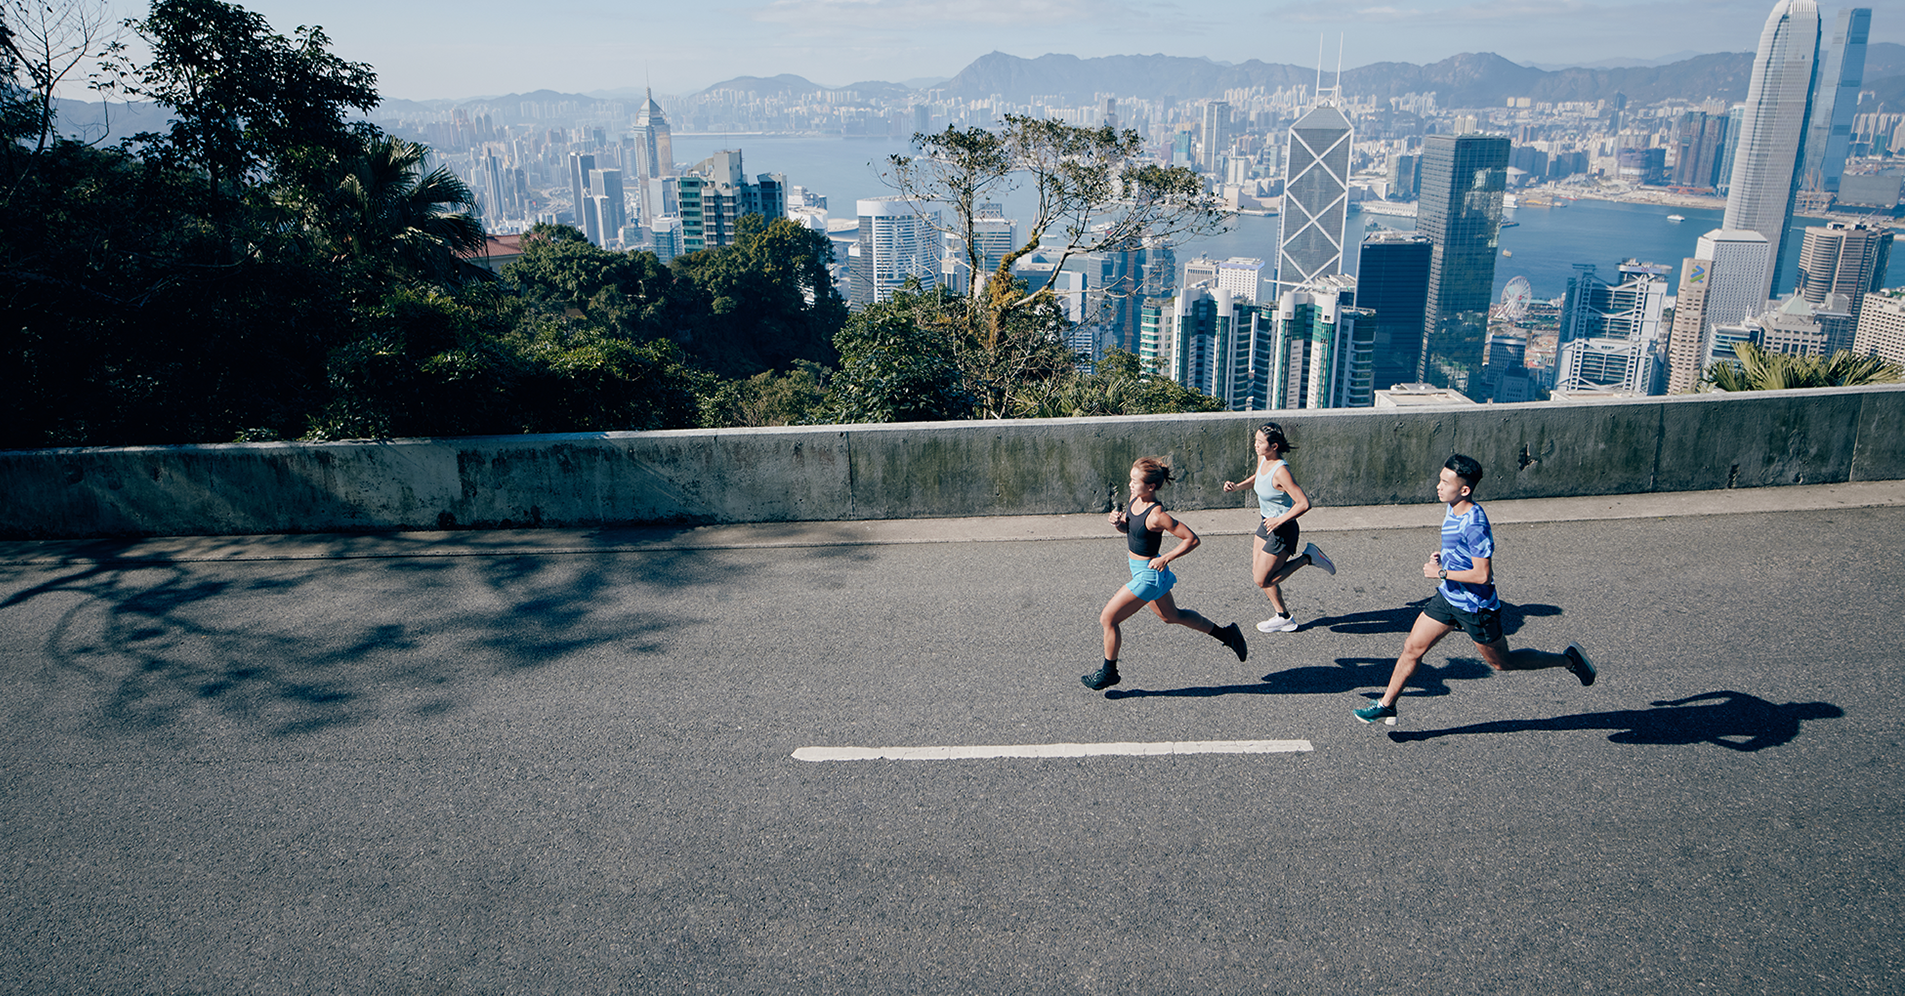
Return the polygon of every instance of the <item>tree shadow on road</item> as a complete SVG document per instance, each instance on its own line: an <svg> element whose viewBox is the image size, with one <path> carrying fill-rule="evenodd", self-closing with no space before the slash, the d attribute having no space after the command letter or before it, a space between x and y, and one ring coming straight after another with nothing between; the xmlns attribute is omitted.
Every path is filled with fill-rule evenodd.
<svg viewBox="0 0 1905 996"><path fill-rule="evenodd" d="M1407 634L1429 598L1423 598L1394 608L1320 617L1303 624L1298 631L1326 628L1335 633L1351 635ZM1501 618L1504 635L1511 635L1519 631L1528 618L1562 615L1562 610L1557 606L1535 603L1515 604L1504 601L1501 608Z"/></svg>
<svg viewBox="0 0 1905 996"><path fill-rule="evenodd" d="M496 677L547 669L599 650L629 660L667 650L667 631L684 621L640 608L643 591L723 583L728 569L667 552L626 555L584 553L561 556L423 556L326 560L189 561L115 558L103 542L96 561L33 569L40 579L4 572L29 583L0 600L0 624L38 630L43 670L30 682L41 694L13 702L15 710L71 710L92 734L184 734L209 715L266 736L285 737L396 716L428 719L454 712Z"/></svg>
<svg viewBox="0 0 1905 996"><path fill-rule="evenodd" d="M1234 694L1266 695L1313 694L1339 694L1365 688L1386 686L1395 658L1338 658L1334 667L1299 667L1266 674L1259 683L1186 687L1166 689L1115 688L1105 693L1107 699L1154 697L1203 698ZM1424 662L1411 679L1410 695L1421 697L1449 695L1448 681L1486 679L1492 670L1478 659L1454 658L1440 668Z"/></svg>
<svg viewBox="0 0 1905 996"><path fill-rule="evenodd" d="M1534 731L1615 730L1607 739L1618 744L1673 746L1707 743L1738 752L1752 752L1788 743L1799 735L1802 721L1843 717L1842 708L1825 702L1775 704L1752 695L1734 691L1716 691L1669 701L1653 701L1653 709L1598 712L1542 719L1500 720L1440 730L1390 732L1390 739L1397 742L1420 741L1455 735L1512 733Z"/></svg>

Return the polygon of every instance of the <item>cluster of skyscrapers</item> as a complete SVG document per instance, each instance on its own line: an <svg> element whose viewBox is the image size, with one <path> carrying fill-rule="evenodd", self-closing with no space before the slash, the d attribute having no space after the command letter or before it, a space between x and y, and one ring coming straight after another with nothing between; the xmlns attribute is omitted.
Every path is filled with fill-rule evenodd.
<svg viewBox="0 0 1905 996"><path fill-rule="evenodd" d="M1860 350L1859 320L1867 295L1880 289L1894 235L1887 227L1835 223L1806 230L1799 251L1796 287L1784 302L1772 302L1775 276L1785 270L1793 213L1803 190L1838 190L1842 181L1872 15L1868 8L1843 9L1831 34L1824 33L1815 0L1780 0L1772 10L1761 33L1746 101L1739 109L1722 227L1701 237L1694 256L1683 260L1667 356L1666 391L1692 390L1710 364L1731 360L1735 344L1749 341L1776 352L1828 354L1843 350L1878 352L1876 345ZM1905 354L1886 358L1905 362Z"/></svg>
<svg viewBox="0 0 1905 996"><path fill-rule="evenodd" d="M1412 171L1419 200L1414 233L1376 231L1358 247L1344 246L1351 126L1334 91L1319 88L1315 106L1291 126L1272 302L1188 274L1177 298L1148 304L1141 354L1156 369L1242 409L1370 405L1373 392L1413 384L1482 400L1519 401L1539 396L1526 366L1528 340L1511 326L1527 299L1526 281L1512 282L1501 306L1492 301L1508 174L1515 150L1506 136L1469 132L1426 136ZM1553 366L1543 372L1556 392L1653 394L1693 390L1712 363L1732 361L1736 344L1749 341L1775 352L1826 354L1847 349L1905 363L1896 343L1905 317L1901 296L1878 294L1894 235L1880 224L1832 223L1805 231L1791 296L1773 301L1796 201L1804 190L1837 190L1844 173L1871 12L1863 7L1842 11L1835 32L1823 34L1815 0L1780 0L1764 27L1745 103L1726 114L1688 113L1679 123L1673 178L1686 186L1724 189L1728 197L1723 227L1700 237L1694 257L1682 260L1677 298L1670 266L1628 259L1607 275L1579 265L1559 309ZM1357 277L1343 276L1347 250L1358 254Z"/></svg>
<svg viewBox="0 0 1905 996"><path fill-rule="evenodd" d="M1553 391L1648 394L1692 390L1713 362L1727 362L1741 341L1794 353L1854 349L1902 360L1897 331L1861 334L1868 310L1875 328L1905 327L1905 301L1875 292L1886 268L1893 233L1877 225L1833 224L1806 231L1793 288L1774 288L1796 205L1807 191L1837 191L1844 177L1872 12L1852 7L1824 32L1815 0L1778 0L1762 34L1743 104L1686 111L1674 120L1671 148L1623 149L1615 169L1636 179L1727 193L1725 219L1675 268L1630 258L1608 271L1580 264L1557 308L1553 349L1530 368L1530 338L1514 326L1529 306L1527 281L1514 281L1499 305L1493 293L1511 174L1549 179L1586 170L1586 153L1516 146L1506 134L1482 133L1473 115L1391 157L1388 196L1416 199L1415 231L1374 230L1358 244L1348 243L1358 116L1339 88L1318 85L1282 138L1243 157L1228 101L1206 101L1194 123L1178 128L1165 155L1202 170L1216 185L1235 185L1238 165L1280 164L1279 225L1273 258L1178 261L1168 242L1142 238L1091 253L1064 255L1035 247L1016 262L1016 273L1051 288L1072 322L1072 347L1089 361L1113 346L1137 353L1143 365L1241 409L1366 406L1388 390L1441 391L1480 400L1521 401ZM1017 246L1018 226L995 205L982 205L973 221L973 247L948 236L947 208L893 196L858 199L855 223L827 224L824 201L774 174L745 175L739 150L719 152L694 166L674 165L667 119L651 94L615 154L569 153L569 185L577 226L601 246L651 248L664 258L732 244L740 216L789 217L834 236L841 288L855 308L884 300L910 282L972 293ZM1607 110L1617 136L1627 107L1618 96ZM1106 98L1101 121L1118 121L1116 100ZM1556 156L1578 157L1557 175Z"/></svg>

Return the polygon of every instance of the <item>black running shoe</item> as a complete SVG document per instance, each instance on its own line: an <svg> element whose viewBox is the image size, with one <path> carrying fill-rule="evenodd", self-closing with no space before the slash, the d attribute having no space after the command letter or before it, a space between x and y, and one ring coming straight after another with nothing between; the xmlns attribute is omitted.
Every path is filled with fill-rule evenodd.
<svg viewBox="0 0 1905 996"><path fill-rule="evenodd" d="M1088 688L1094 690L1101 690L1118 684L1121 678L1115 666L1111 665L1105 665L1095 672L1081 677L1081 682Z"/></svg>
<svg viewBox="0 0 1905 996"><path fill-rule="evenodd" d="M1583 686L1590 686L1595 683L1598 672L1578 643L1570 643L1563 654L1571 660L1568 670L1575 675Z"/></svg>
<svg viewBox="0 0 1905 996"><path fill-rule="evenodd" d="M1214 628L1212 634L1235 652L1240 662L1247 660L1248 649L1247 644L1236 623L1227 626Z"/></svg>

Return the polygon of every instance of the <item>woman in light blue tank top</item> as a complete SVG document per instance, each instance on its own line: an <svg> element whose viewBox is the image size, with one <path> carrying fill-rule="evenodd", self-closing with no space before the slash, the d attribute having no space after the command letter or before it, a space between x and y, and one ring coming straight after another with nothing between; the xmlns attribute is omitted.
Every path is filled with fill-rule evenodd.
<svg viewBox="0 0 1905 996"><path fill-rule="evenodd" d="M1285 456L1293 448L1279 423L1267 422L1257 429L1253 441L1258 460L1255 473L1239 482L1224 481L1225 492L1251 488L1257 496L1261 520L1252 549L1252 579L1272 604L1274 616L1256 625L1261 632L1290 632L1299 628L1281 595L1280 583L1302 568L1313 564L1333 575L1336 567L1313 542L1300 555L1294 555L1301 535L1296 520L1311 508L1307 495L1295 481Z"/></svg>

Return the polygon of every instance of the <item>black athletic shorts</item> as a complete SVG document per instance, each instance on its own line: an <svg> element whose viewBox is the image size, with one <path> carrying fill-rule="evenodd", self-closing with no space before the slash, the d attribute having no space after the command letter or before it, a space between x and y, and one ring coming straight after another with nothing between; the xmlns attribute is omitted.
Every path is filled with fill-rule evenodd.
<svg viewBox="0 0 1905 996"><path fill-rule="evenodd" d="M1471 612L1452 606L1438 587L1430 601L1423 608L1422 612L1436 621L1463 629L1475 643L1485 645L1497 643L1504 638L1499 609L1487 609Z"/></svg>
<svg viewBox="0 0 1905 996"><path fill-rule="evenodd" d="M1263 551L1274 556L1279 554L1291 556L1297 552L1300 532L1297 521L1293 519L1286 522L1273 531L1266 531L1268 519L1260 519L1260 524L1255 533L1256 537L1264 541L1262 547Z"/></svg>

